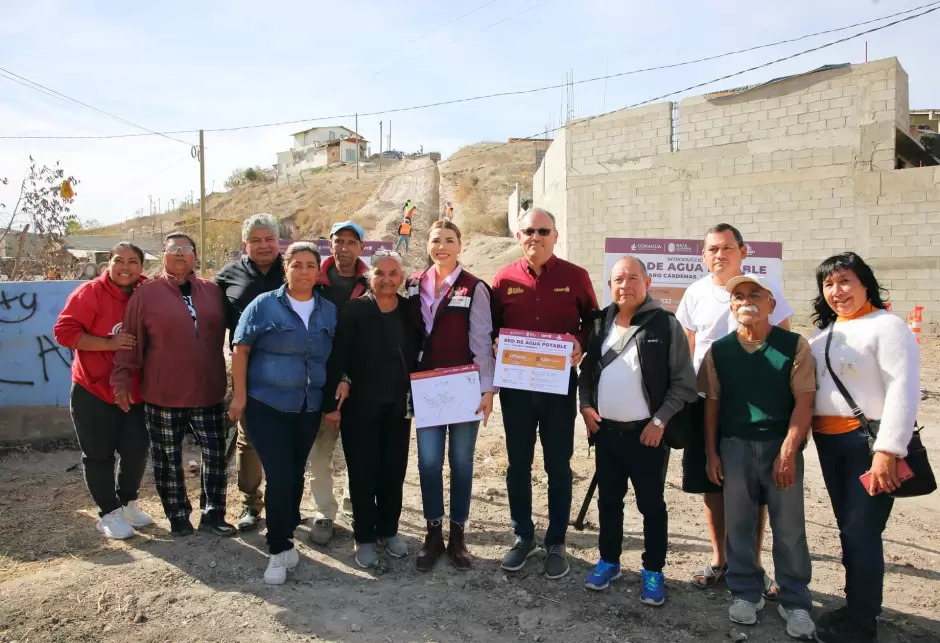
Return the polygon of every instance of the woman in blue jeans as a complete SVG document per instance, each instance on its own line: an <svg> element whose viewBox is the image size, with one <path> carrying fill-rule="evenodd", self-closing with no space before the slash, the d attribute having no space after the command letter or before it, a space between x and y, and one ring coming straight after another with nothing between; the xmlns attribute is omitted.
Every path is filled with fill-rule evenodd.
<svg viewBox="0 0 940 643"><path fill-rule="evenodd" d="M291 245L284 254L286 284L277 290L260 295L247 306L234 333L232 362L233 396L229 410L230 420L242 421L262 463L266 479L265 500L269 562L264 575L265 584L284 584L288 570L297 567L299 556L293 544L293 532L301 522L300 503L303 495L305 465L319 427L327 360L331 351L337 316L336 307L314 290L319 274L320 255L313 243L299 242Z"/></svg>
<svg viewBox="0 0 940 643"><path fill-rule="evenodd" d="M495 364L491 342L492 324L489 286L458 265L458 258L461 248L460 229L448 219L431 223L428 235L427 250L430 261L429 268L412 276L408 282L408 294L413 307L415 322L423 333L423 345L419 360L418 371L476 364L479 368L481 387L481 401L477 412L484 415L484 426L492 410L494 391L492 383ZM470 510L474 454L479 421L422 428L417 430L418 459L424 515L427 522L427 535L415 563L420 571L429 571L446 549L455 568L465 571L473 565L463 537ZM442 525L445 514L443 487L443 471L445 444L448 434L450 439L448 458L450 466L450 529L448 543L445 548Z"/></svg>
<svg viewBox="0 0 940 643"><path fill-rule="evenodd" d="M882 608L884 571L883 534L894 502L888 494L899 486L897 460L906 456L914 428L919 396L919 352L916 340L903 320L887 311L882 291L870 267L855 253L847 252L826 259L815 271L819 294L813 302L817 329L809 340L816 363L818 388L812 425L821 468L840 532L845 572L846 606L824 614L818 621L817 639L825 643L871 643L877 640L877 620ZM870 421L878 421L877 437L872 445L836 382L837 378ZM871 473L869 485L864 487L859 478L867 472Z"/></svg>

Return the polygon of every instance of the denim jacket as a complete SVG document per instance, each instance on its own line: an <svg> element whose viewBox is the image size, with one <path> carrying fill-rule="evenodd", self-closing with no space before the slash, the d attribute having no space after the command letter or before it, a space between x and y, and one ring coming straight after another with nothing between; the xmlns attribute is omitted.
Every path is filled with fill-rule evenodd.
<svg viewBox="0 0 940 643"><path fill-rule="evenodd" d="M261 294L245 308L234 334L234 344L251 347L247 376L247 395L283 412L300 412L306 397L306 411L321 410L323 389L326 379L326 366L336 328L337 308L318 293L314 293L315 305L307 329L299 316L291 307L286 292L286 285L277 290Z"/></svg>

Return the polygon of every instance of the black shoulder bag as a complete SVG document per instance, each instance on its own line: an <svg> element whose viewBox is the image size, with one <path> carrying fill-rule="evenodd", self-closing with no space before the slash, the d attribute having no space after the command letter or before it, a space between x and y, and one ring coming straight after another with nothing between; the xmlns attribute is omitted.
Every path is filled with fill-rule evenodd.
<svg viewBox="0 0 940 643"><path fill-rule="evenodd" d="M937 483L920 436L920 428L916 425L908 447L908 454L905 459L914 474L912 478L902 483L898 489L888 495L895 497L912 497L928 495L937 489ZM835 322L830 325L826 340L825 353L826 366L836 386L845 400L852 410L853 414L867 434L870 452L874 455L874 445L880 425L880 421L868 419L857 404L834 371L829 356Z"/></svg>

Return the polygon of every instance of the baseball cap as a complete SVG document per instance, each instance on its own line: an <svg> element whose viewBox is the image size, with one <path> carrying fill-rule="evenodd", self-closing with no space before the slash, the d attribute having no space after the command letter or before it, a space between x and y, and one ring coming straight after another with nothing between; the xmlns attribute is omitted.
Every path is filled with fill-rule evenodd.
<svg viewBox="0 0 940 643"><path fill-rule="evenodd" d="M336 223L332 226L330 234L331 238L339 232L345 229L352 230L358 237L361 242L364 238L364 230L361 226L350 220Z"/></svg>
<svg viewBox="0 0 940 643"><path fill-rule="evenodd" d="M769 281L765 278L758 275L748 274L736 276L727 282L726 287L727 293L732 293L737 286L743 283L753 283L762 289L768 292L773 296L774 295L774 291Z"/></svg>

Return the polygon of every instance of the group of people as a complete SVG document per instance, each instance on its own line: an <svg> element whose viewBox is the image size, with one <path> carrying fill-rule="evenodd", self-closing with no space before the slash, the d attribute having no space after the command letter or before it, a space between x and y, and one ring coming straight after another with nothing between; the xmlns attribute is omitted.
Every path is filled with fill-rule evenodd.
<svg viewBox="0 0 940 643"><path fill-rule="evenodd" d="M607 275L613 303L600 311L588 271L553 254L558 234L552 214L536 206L523 213L517 234L523 257L502 269L489 286L460 265L461 231L447 218L431 223L427 240L428 268L407 277L398 251L380 250L362 262L364 231L351 220L333 225L326 261L309 242L295 242L280 256L276 218L256 214L243 224L244 256L207 281L194 276L195 243L182 232L166 236L162 274L148 281L141 276L143 252L126 241L112 250L108 272L72 293L54 330L59 343L76 349L71 404L87 485L100 513L98 529L110 538L126 538L153 521L135 504L150 449L157 490L174 536L193 532L181 461L182 433L191 429L202 449L199 529L224 537L256 526L264 509L270 558L263 580L278 585L300 561L293 542L309 465L316 511L310 540L329 543L339 502L333 498L333 452L340 435L346 464L357 566L375 567L381 550L398 559L411 553L398 532L411 432L410 373L473 364L480 372L479 412L485 425L499 394L508 456L506 483L515 542L500 561L503 569L516 572L540 554L545 576L557 580L570 572L565 546L572 499L572 457L578 408L596 452L600 558L584 585L600 591L620 577L625 495L632 482L644 530L640 601L661 606L668 598L663 574L668 548L668 511L664 496L669 434L684 428L690 438L682 457L684 491L702 495L713 556L690 580L703 590L725 582L733 595L728 617L735 623L754 624L766 600L776 600L790 636L839 643L876 641L884 572L882 536L899 482L897 467L912 436L919 391L918 344L904 322L885 310L884 295L870 267L851 251L830 257L816 269L815 332L808 340L788 330L792 311L776 285L757 272L742 272L748 249L736 228L721 223L706 234L703 257L710 273L687 289L674 316L651 293L645 263L627 255ZM417 429L418 464L426 534L415 565L429 571L444 554L463 571L474 565L464 536L470 513L474 455L479 421ZM803 511L803 455L812 431L842 539L847 604L813 622L809 589L811 570ZM566 395L493 387L495 340L502 328L563 334L573 337L572 367ZM224 331L231 335L233 396L226 413L238 424L238 478L245 508L235 526L226 522L225 386ZM541 442L548 482L548 525L540 547L532 518L532 468L537 437ZM842 387L880 427L872 452ZM774 580L765 573L760 555L767 516L773 533ZM450 469L449 510L445 506L443 472L446 450Z"/></svg>

